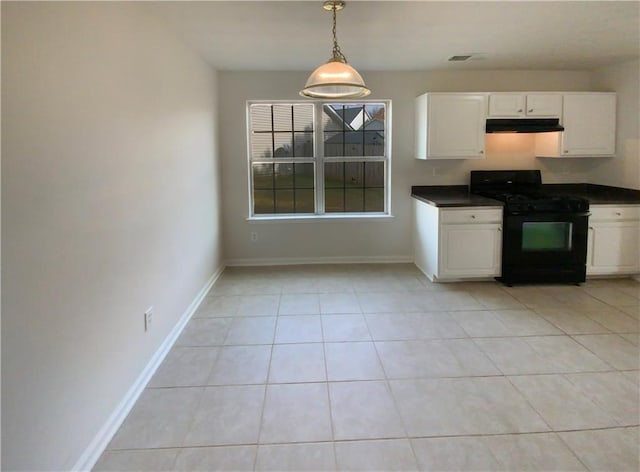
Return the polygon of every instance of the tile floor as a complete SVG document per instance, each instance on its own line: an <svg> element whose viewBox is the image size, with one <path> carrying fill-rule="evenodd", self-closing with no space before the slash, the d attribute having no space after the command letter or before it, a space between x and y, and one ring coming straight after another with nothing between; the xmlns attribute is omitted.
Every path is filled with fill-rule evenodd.
<svg viewBox="0 0 640 472"><path fill-rule="evenodd" d="M637 471L639 467L639 370L640 283L627 279L589 281L581 286L526 286L507 288L492 282L432 284L411 264L228 268L199 308L97 464L94 470L442 470L576 470Z"/></svg>

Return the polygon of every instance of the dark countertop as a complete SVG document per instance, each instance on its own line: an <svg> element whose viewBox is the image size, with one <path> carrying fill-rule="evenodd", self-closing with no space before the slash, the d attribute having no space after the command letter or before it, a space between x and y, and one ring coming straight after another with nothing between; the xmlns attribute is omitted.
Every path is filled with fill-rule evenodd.
<svg viewBox="0 0 640 472"><path fill-rule="evenodd" d="M586 198L591 205L604 204L640 204L640 190L585 183L573 183L571 184L542 184L545 190L556 195L567 195ZM438 207L494 206L503 206L502 202L492 199L470 194L467 185L447 185L443 186L411 186L411 196L428 204Z"/></svg>
<svg viewBox="0 0 640 472"><path fill-rule="evenodd" d="M450 185L446 186L411 186L411 196L428 204L438 207L456 207L479 206L503 206L502 202L496 200L475 195L469 193L468 186L464 185Z"/></svg>
<svg viewBox="0 0 640 472"><path fill-rule="evenodd" d="M543 188L550 193L557 195L568 195L585 198L593 205L602 204L640 204L640 190L629 189L625 188L585 183L579 183L575 184L543 184Z"/></svg>

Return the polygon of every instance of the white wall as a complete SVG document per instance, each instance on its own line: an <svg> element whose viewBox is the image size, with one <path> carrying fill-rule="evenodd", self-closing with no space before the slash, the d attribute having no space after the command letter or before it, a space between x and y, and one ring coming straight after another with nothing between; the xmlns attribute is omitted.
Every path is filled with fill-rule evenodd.
<svg viewBox="0 0 640 472"><path fill-rule="evenodd" d="M585 181L592 163L588 160L540 159L533 157L532 136L490 136L487 145L487 156L484 160L418 161L413 158L414 97L424 92L467 91L582 91L591 89L589 72L561 71L443 71L439 72L367 72L363 74L372 91L371 99L392 99L392 220L379 221L323 221L303 223L261 222L247 222L248 210L245 104L250 99L299 99L298 93L309 73L293 72L219 72L221 128L221 153L223 173L225 255L230 263L317 260L412 260L410 186L418 185L467 184L470 169L527 168L542 168L544 182L566 182ZM250 232L258 232L258 242L250 242Z"/></svg>
<svg viewBox="0 0 640 472"><path fill-rule="evenodd" d="M2 310L2 442L4 470L68 470L74 465L206 282L221 267L220 203L217 140L216 72L133 3L72 2L2 3ZM143 312L151 305L155 309L152 330L144 334Z"/></svg>
<svg viewBox="0 0 640 472"><path fill-rule="evenodd" d="M593 85L599 89L617 92L617 125L616 158L598 160L590 171L590 181L594 183L619 186L640 189L640 62L636 60L598 69L593 75Z"/></svg>

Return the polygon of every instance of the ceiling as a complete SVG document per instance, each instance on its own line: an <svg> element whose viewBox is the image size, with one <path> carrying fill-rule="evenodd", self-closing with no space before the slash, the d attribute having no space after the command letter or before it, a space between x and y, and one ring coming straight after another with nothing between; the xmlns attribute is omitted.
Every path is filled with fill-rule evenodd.
<svg viewBox="0 0 640 472"><path fill-rule="evenodd" d="M584 70L636 58L640 52L640 1L534 1L472 2L444 1L369 1L347 0L347 5L337 16L338 41L349 62L359 70L511 69L547 69ZM221 70L312 70L331 56L331 13L324 10L320 0L294 1L207 1L145 2L140 5L159 17L215 68ZM450 55L476 55L466 62L447 62Z"/></svg>

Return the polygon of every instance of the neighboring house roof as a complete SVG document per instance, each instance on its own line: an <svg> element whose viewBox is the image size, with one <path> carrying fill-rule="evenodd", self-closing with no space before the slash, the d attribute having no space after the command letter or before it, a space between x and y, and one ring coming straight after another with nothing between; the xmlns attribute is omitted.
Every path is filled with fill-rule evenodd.
<svg viewBox="0 0 640 472"><path fill-rule="evenodd" d="M367 111L361 106L338 106L324 105L324 111L336 125L337 129L356 130L360 129L371 117Z"/></svg>
<svg viewBox="0 0 640 472"><path fill-rule="evenodd" d="M353 129L357 129L361 127L363 123L369 119L368 113L364 112L364 120L361 116L363 113L363 108L360 106L356 107L341 107L336 110L337 114L341 117L344 122L350 125ZM360 126L355 125L359 124Z"/></svg>
<svg viewBox="0 0 640 472"><path fill-rule="evenodd" d="M374 118L365 123L365 130L368 131L384 131L384 118L380 119L378 118Z"/></svg>
<svg viewBox="0 0 640 472"><path fill-rule="evenodd" d="M324 107L325 113L336 123L336 127L347 132L345 133L337 133L326 140L325 143L330 144L362 144L364 139L364 145L380 144L384 143L384 108L377 112L372 118L362 106L353 107L343 106L335 107L328 105Z"/></svg>

